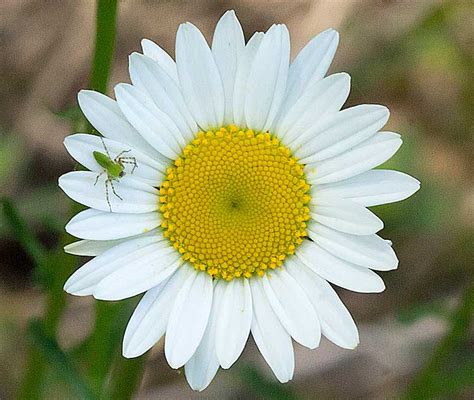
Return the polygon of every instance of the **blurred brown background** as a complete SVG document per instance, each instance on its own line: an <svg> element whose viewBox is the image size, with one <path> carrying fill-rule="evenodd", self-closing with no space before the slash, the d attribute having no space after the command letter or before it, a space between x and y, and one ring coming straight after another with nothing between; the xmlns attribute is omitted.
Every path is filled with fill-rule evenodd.
<svg viewBox="0 0 474 400"><path fill-rule="evenodd" d="M422 188L414 197L402 203L379 207L375 211L386 221L382 236L392 239L401 263L398 271L382 274L387 286L385 293L370 295L339 291L360 327L361 345L354 351L341 350L324 339L319 350L311 351L296 346L296 368L294 381L278 386L252 344L231 371L220 372L208 390L197 395L188 388L183 375L167 366L160 346L156 346L148 362L138 398L209 398L214 399L269 398L381 399L401 396L432 353L436 345L449 329L449 317L460 301L462 291L473 275L474 202L473 171L473 84L474 14L472 1L400 0L313 0L278 1L250 0L235 1L121 0L119 7L117 44L110 89L118 82L128 81L128 54L140 50L140 40L145 37L153 40L173 54L174 39L179 23L189 20L198 26L209 39L218 19L226 9L235 9L248 38L255 30L266 30L274 21L287 24L291 33L293 55L317 33L329 27L339 29L341 40L331 72L346 71L352 75L352 90L348 104L377 103L387 105L392 112L388 128L401 133L405 144L388 166L407 172L421 180ZM62 139L71 132L71 120L77 116L76 93L87 86L94 35L95 2L85 0L1 0L0 8L0 194L11 198L47 246L54 246L68 216L70 202L57 187L57 176L74 168L62 145ZM0 399L13 398L24 368L25 346L24 331L28 320L42 313L43 296L34 283L31 261L10 233L0 215L0 359ZM61 344L67 348L86 336L92 325L92 300L69 297L67 312L61 323ZM455 398L473 398L474 388L468 384L456 391ZM473 336L461 354L472 353Z"/></svg>

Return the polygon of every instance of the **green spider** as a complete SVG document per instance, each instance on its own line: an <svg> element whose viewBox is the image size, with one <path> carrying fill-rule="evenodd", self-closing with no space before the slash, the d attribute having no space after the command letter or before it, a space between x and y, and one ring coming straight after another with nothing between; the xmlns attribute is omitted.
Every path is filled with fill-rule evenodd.
<svg viewBox="0 0 474 400"><path fill-rule="evenodd" d="M122 155L129 152L132 150L122 150L113 160L108 150L102 137L101 140L105 150L105 153L97 151L93 151L93 156L96 161L104 170L97 175L94 185L96 185L99 179L104 174L108 175L105 181L106 199L111 213L112 209L109 198L109 192L108 185L110 184L114 195L121 200L124 199L116 193L113 181L117 181L125 175L125 168L124 164L133 164L131 175L138 166L138 165L135 157L125 157Z"/></svg>

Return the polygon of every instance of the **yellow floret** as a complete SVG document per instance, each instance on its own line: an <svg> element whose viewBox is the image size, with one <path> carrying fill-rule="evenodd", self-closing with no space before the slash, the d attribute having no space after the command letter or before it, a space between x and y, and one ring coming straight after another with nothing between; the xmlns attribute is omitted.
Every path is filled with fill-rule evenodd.
<svg viewBox="0 0 474 400"><path fill-rule="evenodd" d="M165 235L186 261L192 264L197 271L205 271L214 278L229 280L264 275L269 270L281 267L285 258L294 252L306 235L306 221L310 218L308 205L311 199L304 173L304 167L280 141L269 133L255 132L231 126L200 133L184 148L183 152L166 171L166 178L160 188L160 210L162 214L161 226Z"/></svg>

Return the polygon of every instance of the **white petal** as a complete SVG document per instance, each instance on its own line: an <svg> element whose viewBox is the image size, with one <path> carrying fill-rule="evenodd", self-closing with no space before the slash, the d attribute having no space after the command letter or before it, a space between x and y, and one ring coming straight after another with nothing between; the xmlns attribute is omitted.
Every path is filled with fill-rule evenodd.
<svg viewBox="0 0 474 400"><path fill-rule="evenodd" d="M140 356L147 351L164 335L168 316L172 303L167 305L167 301L172 302L176 293L168 293L168 296L163 296L168 283L177 273L172 276L146 292L139 302L132 315L127 325L123 340L122 349L123 356L127 358L132 358ZM160 303L160 299L165 305L165 307Z"/></svg>
<svg viewBox="0 0 474 400"><path fill-rule="evenodd" d="M396 269L398 265L398 260L393 250L388 242L376 235L356 236L336 231L319 224L308 224L308 231L310 238L321 247L330 252L338 257L355 264L377 270L384 271Z"/></svg>
<svg viewBox="0 0 474 400"><path fill-rule="evenodd" d="M212 303L213 291L213 286L212 279L207 273L199 272L194 272L185 282L177 296L171 312L167 328L165 344L165 354L169 365L173 368L178 368L184 365L192 356L200 343L207 325ZM189 266L183 266L183 268L193 268Z"/></svg>
<svg viewBox="0 0 474 400"><path fill-rule="evenodd" d="M361 105L349 108L334 114L329 115L314 126L302 132L292 145L296 156L302 159L302 162L309 163L320 161L340 154L348 150L372 136L385 125L389 117L389 112L386 107L377 105Z"/></svg>
<svg viewBox="0 0 474 400"><path fill-rule="evenodd" d="M114 194L110 183L106 184L106 175L102 174L97 181L98 174L94 172L84 171L74 171L62 175L59 179L59 186L70 198L89 207L99 210L121 213L146 213L158 210L159 202L158 191L151 186L129 175L113 182L113 186L117 195Z"/></svg>
<svg viewBox="0 0 474 400"><path fill-rule="evenodd" d="M295 139L319 124L322 118L328 114L338 112L348 97L350 89L350 76L345 73L337 73L329 76L321 80L315 82L309 87L304 92L295 104L288 110L282 110L281 120L276 126L275 130L280 137L284 138L289 143L293 142Z"/></svg>
<svg viewBox="0 0 474 400"><path fill-rule="evenodd" d="M314 349L319 345L320 337L320 325L316 314L309 300L295 280L284 270L278 270L264 276L262 279L266 295L274 311L289 334L298 342L304 346Z"/></svg>
<svg viewBox="0 0 474 400"><path fill-rule="evenodd" d="M216 340L215 344L218 358L221 365L225 369L229 368L238 358L242 352L247 341L250 330L252 315L252 298L249 284L247 279L234 279L224 285L225 291L218 309L219 317L217 324Z"/></svg>
<svg viewBox="0 0 474 400"><path fill-rule="evenodd" d="M184 267L178 269L170 278L146 292L136 308L127 326L123 341L123 355L127 358L138 357L147 351L164 335L168 321L170 312L177 295L183 283L192 271L192 269Z"/></svg>
<svg viewBox="0 0 474 400"><path fill-rule="evenodd" d="M87 209L74 216L65 227L67 232L79 238L93 240L112 240L124 238L148 232L157 227L160 223L160 218L158 213L154 212L139 214L124 214L112 213L91 209Z"/></svg>
<svg viewBox="0 0 474 400"><path fill-rule="evenodd" d="M78 95L78 102L82 111L90 123L105 137L119 142L126 143L136 149L157 159L162 158L141 136L130 124L122 113L116 102L110 98L100 93L89 90L81 90Z"/></svg>
<svg viewBox="0 0 474 400"><path fill-rule="evenodd" d="M176 66L174 61L168 53L155 43L148 39L143 39L141 42L143 53L146 56L154 60L174 81L178 81Z"/></svg>
<svg viewBox="0 0 474 400"><path fill-rule="evenodd" d="M149 252L126 262L124 261L121 266L111 273L98 283L93 292L93 296L97 299L104 300L120 300L128 298L144 292L156 286L174 273L182 263L180 259L180 254L167 241L162 241L149 248Z"/></svg>
<svg viewBox="0 0 474 400"><path fill-rule="evenodd" d="M99 172L104 171L104 168L99 165L93 155L94 150L109 155L113 159L119 156L124 157L122 161L125 168L124 170L126 174L130 174L153 186L159 186L163 178L163 173L167 169L168 165L160 160L157 161L125 144L105 138L102 139L98 136L87 134L74 134L65 138L64 143L66 148L72 157L82 165L92 171Z"/></svg>
<svg viewBox="0 0 474 400"><path fill-rule="evenodd" d="M233 123L233 96L235 79L238 63L244 51L245 46L245 42L242 28L233 10L228 10L221 18L217 24L213 37L212 50L215 60L221 76L224 90L225 100L225 115L224 124Z"/></svg>
<svg viewBox="0 0 474 400"><path fill-rule="evenodd" d="M321 325L322 333L330 340L337 345L344 348L351 349L355 348L359 342L358 330L349 312L330 285L324 280L310 270L305 265L298 261L296 257L285 260L285 267L289 273L297 280L310 300L318 315Z"/></svg>
<svg viewBox="0 0 474 400"><path fill-rule="evenodd" d="M383 228L383 222L373 213L359 204L349 200L321 195L317 193L311 197L311 216L317 222L342 232L358 235L368 235L376 233ZM317 190L318 186L316 186L315 191Z"/></svg>
<svg viewBox="0 0 474 400"><path fill-rule="evenodd" d="M316 186L315 190L318 194L346 198L365 206L371 206L389 203L403 200L409 197L420 188L420 184L418 180L406 174L397 171L374 169L342 181Z"/></svg>
<svg viewBox="0 0 474 400"><path fill-rule="evenodd" d="M272 309L265 293L261 279L251 279L250 284L252 293L253 315L251 330L253 337L258 348L263 357L274 373L278 380L282 383L288 382L293 377L294 369L294 353L291 338Z"/></svg>
<svg viewBox="0 0 474 400"><path fill-rule="evenodd" d="M209 385L217 372L219 367L219 362L216 353L216 332L219 315L218 309L223 298L224 285L221 281L216 284L214 288L213 301L208 323L203 338L195 352L191 358L185 365L185 370L186 378L191 388L194 390L202 391Z"/></svg>
<svg viewBox="0 0 474 400"><path fill-rule="evenodd" d="M194 135L198 130L197 125L189 111L177 82L172 79L159 65L151 59L138 53L133 53L130 57L130 61L129 70L132 83L143 92L147 93L161 111L168 115L178 128L186 142L192 139Z"/></svg>
<svg viewBox="0 0 474 400"><path fill-rule="evenodd" d="M128 120L151 146L168 158L175 159L181 151L181 147L185 145L183 138L177 126L170 118L170 117L160 110L158 108L150 97L132 85L126 84L118 84L115 88L115 92L118 104L124 114Z"/></svg>
<svg viewBox="0 0 474 400"><path fill-rule="evenodd" d="M265 35L255 55L246 86L246 94L244 111L247 126L258 131L264 131L269 129L273 122L279 110L285 95L288 73L290 45L288 29L283 25L273 25Z"/></svg>
<svg viewBox="0 0 474 400"><path fill-rule="evenodd" d="M377 293L386 289L382 279L370 269L347 262L335 256L309 240L305 240L301 246L296 250L296 254L299 259L321 277L340 287L357 292L370 293Z"/></svg>
<svg viewBox="0 0 474 400"><path fill-rule="evenodd" d="M95 287L100 281L123 265L140 257L145 256L153 251L155 245L164 238L161 236L155 235L126 240L107 250L85 264L72 274L64 286L64 290L72 294L80 296L91 295Z"/></svg>
<svg viewBox="0 0 474 400"><path fill-rule="evenodd" d="M291 65L289 70L288 87L285 103L286 110L293 105L307 88L315 82L318 81L324 77L334 57L339 40L338 32L332 29L328 29L314 37L299 53Z"/></svg>
<svg viewBox="0 0 474 400"><path fill-rule="evenodd" d="M224 103L224 91L221 78L215 61L211 51L203 35L195 26L190 23L186 23L179 27L176 39L176 58L179 80L183 93L185 99L192 114L200 127L205 130L222 126L224 119L225 106Z"/></svg>
<svg viewBox="0 0 474 400"><path fill-rule="evenodd" d="M122 243L130 238L124 238L126 239L112 240L103 240L99 241L89 240L82 240L74 242L69 244L64 247L64 251L69 254L83 256L96 256L101 254L107 250L117 245Z"/></svg>
<svg viewBox="0 0 474 400"><path fill-rule="evenodd" d="M247 93L247 87L248 77L253 64L253 61L264 36L264 33L260 32L256 32L250 39L247 44L238 63L235 79L235 83L233 95L233 118L234 124L241 127L245 127L245 113L244 115L245 100Z"/></svg>
<svg viewBox="0 0 474 400"><path fill-rule="evenodd" d="M318 163L310 164L306 165L307 179L309 184L320 184L336 182L342 180L352 177L376 167L391 158L401 146L402 142L398 134L388 132L381 132L372 137L349 151L340 155ZM304 159L299 161L305 163Z"/></svg>

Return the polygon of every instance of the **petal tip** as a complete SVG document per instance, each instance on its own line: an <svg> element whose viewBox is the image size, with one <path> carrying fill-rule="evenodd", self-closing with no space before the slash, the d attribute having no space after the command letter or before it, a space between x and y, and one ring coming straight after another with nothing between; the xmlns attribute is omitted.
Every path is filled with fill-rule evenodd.
<svg viewBox="0 0 474 400"><path fill-rule="evenodd" d="M85 102L93 100L94 97L103 96L102 94L90 89L82 89L78 92L77 96L78 102L81 109L83 109L84 103Z"/></svg>
<svg viewBox="0 0 474 400"><path fill-rule="evenodd" d="M226 358L219 357L219 354L217 354L220 366L224 369L229 369L235 362L235 360L233 360Z"/></svg>
<svg viewBox="0 0 474 400"><path fill-rule="evenodd" d="M63 290L67 292L68 293L70 293L70 288L71 284L69 278L64 284L63 286Z"/></svg>
<svg viewBox="0 0 474 400"><path fill-rule="evenodd" d="M115 94L120 93L128 89L128 84L124 83L118 83L118 84L114 86L114 90Z"/></svg>
<svg viewBox="0 0 474 400"><path fill-rule="evenodd" d="M144 55L138 52L134 51L129 56L129 63L131 64L133 62L137 62L143 58L144 56Z"/></svg>
<svg viewBox="0 0 474 400"><path fill-rule="evenodd" d="M66 179L66 175L69 173L67 173L62 175L58 178L58 185L64 192L64 179ZM65 246L64 250L65 248L65 251L68 246Z"/></svg>
<svg viewBox="0 0 474 400"><path fill-rule="evenodd" d="M227 17L227 16L229 17L236 18L236 14L234 9L229 9L231 10L228 10L223 14L221 18Z"/></svg>
<svg viewBox="0 0 474 400"><path fill-rule="evenodd" d="M316 35L315 38L318 37L321 39L324 38L328 39L330 43L337 46L339 42L339 38L340 34L339 33L336 29L332 28L329 28Z"/></svg>
<svg viewBox="0 0 474 400"><path fill-rule="evenodd" d="M337 38L339 37L339 32L334 28L331 27L322 32L327 34L332 37Z"/></svg>
<svg viewBox="0 0 474 400"><path fill-rule="evenodd" d="M182 362L174 357L173 355L166 355L166 349L165 352L166 359L170 367L174 369L178 369L182 367L185 363L186 362Z"/></svg>
<svg viewBox="0 0 474 400"><path fill-rule="evenodd" d="M150 44L154 44L155 43L151 40L147 38L142 38L142 41L141 39L140 43L143 51L145 49L143 48Z"/></svg>
<svg viewBox="0 0 474 400"><path fill-rule="evenodd" d="M71 282L71 278L66 281L66 282L63 287L63 290L67 293L71 295L82 297L91 295L90 289L89 291L88 288L80 288L82 287L76 283L78 282Z"/></svg>
<svg viewBox="0 0 474 400"><path fill-rule="evenodd" d="M128 340L126 344L125 339L122 346L122 354L124 358L130 359L135 358L143 354L135 351L133 351L131 344L131 340Z"/></svg>
<svg viewBox="0 0 474 400"><path fill-rule="evenodd" d="M358 341L352 343L348 343L344 348L346 348L348 350L354 350L358 347L359 343L359 340L356 340Z"/></svg>

